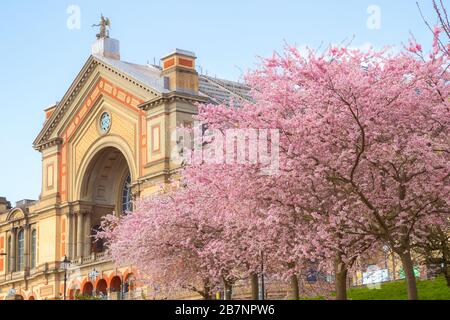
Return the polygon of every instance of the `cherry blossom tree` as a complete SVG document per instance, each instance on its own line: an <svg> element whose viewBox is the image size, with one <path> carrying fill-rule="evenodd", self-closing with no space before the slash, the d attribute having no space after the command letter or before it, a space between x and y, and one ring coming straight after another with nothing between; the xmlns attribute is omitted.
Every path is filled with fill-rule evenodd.
<svg viewBox="0 0 450 320"><path fill-rule="evenodd" d="M148 284L156 285L169 294L180 289L192 291L199 294L205 299L210 299L214 283L205 267L200 251L210 237L214 237L219 231L210 226L203 225L199 212L193 206L191 211L178 210L177 203L189 201L190 195L181 189L175 194L167 193L163 190L158 196L143 199L136 204L136 210L131 214L125 216L118 220L109 216L103 223L103 231L99 233L98 237L107 239L110 251L115 262L120 265L132 264L136 266L144 276Z"/></svg>
<svg viewBox="0 0 450 320"><path fill-rule="evenodd" d="M414 56L422 48L414 42L409 51L390 56L383 52L370 52L350 51L344 48L332 48L322 56L312 52L305 58L296 48L289 48L284 56L275 55L270 59L265 60L263 66L248 78L254 90L255 103L245 105L238 110L208 106L202 109L199 118L212 127L276 128L280 130L282 162L282 177L263 194L271 194L271 201L294 207L301 213L316 214L315 222L326 221L337 236L346 235L339 248L361 248L337 255L337 265L350 262L367 249L366 243L378 241L387 245L400 256L405 270L410 300L417 297L411 250L412 245L427 233L423 226L443 223L448 213L449 195L449 155L448 151L449 99L447 60L434 49L428 60ZM320 232L311 234L311 241L321 242L324 238L340 243L328 235L322 237L325 228L318 224ZM300 247L299 252L309 250Z"/></svg>
<svg viewBox="0 0 450 320"><path fill-rule="evenodd" d="M208 289L200 290L196 284L202 283L204 288L229 287L236 281L260 272L258 258L263 250L267 259L267 270L285 279L291 279L294 295L298 299L298 276L309 263L317 264L324 270L334 269L337 299L345 299L347 272L358 259L362 259L382 245L386 245L401 258L406 277L409 299L418 299L411 252L414 245L428 237L430 226L441 226L448 218L450 201L449 104L450 93L448 83L447 58L434 49L427 60L418 54L423 49L412 41L409 50L395 55L374 51L365 52L332 47L323 54L311 51L306 57L293 47L288 47L283 55L274 54L246 78L252 87L253 101L241 103L239 107L210 105L200 106L196 119L206 124L211 132L225 132L230 129L276 129L279 133L279 169L270 175L260 173L267 164L261 159L256 163L195 163L182 170L181 188L139 201L135 212L114 223L103 234L109 241L113 258L119 263L132 263L151 279L180 288L188 288L208 296ZM206 144L215 144L212 138Z"/></svg>
<svg viewBox="0 0 450 320"><path fill-rule="evenodd" d="M434 38L433 47L436 50L440 50L444 55L450 56L450 22L447 9L444 4L443 0L433 0L432 2L433 6L438 22L436 26L432 27L423 14L418 2L416 2L420 13L424 22L428 28L433 34Z"/></svg>

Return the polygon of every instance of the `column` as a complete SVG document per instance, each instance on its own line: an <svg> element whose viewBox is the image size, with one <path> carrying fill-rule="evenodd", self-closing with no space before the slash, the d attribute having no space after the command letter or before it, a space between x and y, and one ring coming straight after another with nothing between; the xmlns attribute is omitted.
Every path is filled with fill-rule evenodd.
<svg viewBox="0 0 450 320"><path fill-rule="evenodd" d="M84 232L83 234L84 226L83 212L78 212L76 216L77 224L77 237L76 256L79 258L83 257L84 237Z"/></svg>
<svg viewBox="0 0 450 320"><path fill-rule="evenodd" d="M91 218L92 214L91 212L87 212L85 216L85 238L84 236L85 241L85 245L84 252L85 256L87 256L91 254L91 226Z"/></svg>
<svg viewBox="0 0 450 320"><path fill-rule="evenodd" d="M9 266L10 272L15 272L16 270L16 254L17 234L17 230L18 229L14 228L12 229L11 230L11 243L10 254L10 264Z"/></svg>

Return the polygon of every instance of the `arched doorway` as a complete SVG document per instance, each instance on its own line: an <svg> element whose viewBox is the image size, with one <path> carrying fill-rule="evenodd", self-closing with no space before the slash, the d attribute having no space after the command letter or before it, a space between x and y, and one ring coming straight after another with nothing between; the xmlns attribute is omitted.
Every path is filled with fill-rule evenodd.
<svg viewBox="0 0 450 320"><path fill-rule="evenodd" d="M83 219L89 220L85 225L89 226L88 230L83 226L84 241L84 248L79 248L82 253L77 253L78 257L82 255L86 256L92 253L99 253L104 251L103 241L95 239L95 234L99 231L102 220L104 216L114 213L118 215L123 214L130 210L132 202L131 181L131 174L127 160L121 151L114 147L106 147L97 152L90 160L84 171L79 194L80 202L90 209Z"/></svg>
<svg viewBox="0 0 450 320"><path fill-rule="evenodd" d="M87 282L83 287L83 291L82 292L83 296L92 296L93 294L93 284L91 282Z"/></svg>
<svg viewBox="0 0 450 320"><path fill-rule="evenodd" d="M110 291L113 292L120 292L121 288L121 280L119 276L115 276L111 279L110 286Z"/></svg>
<svg viewBox="0 0 450 320"><path fill-rule="evenodd" d="M71 289L68 291L68 295L67 295L69 300L74 300L75 298L75 289Z"/></svg>
<svg viewBox="0 0 450 320"><path fill-rule="evenodd" d="M128 274L124 283L124 292L134 291L136 288L136 278L133 273L129 273L131 274Z"/></svg>
<svg viewBox="0 0 450 320"><path fill-rule="evenodd" d="M127 275L123 286L124 295L125 299L133 299L135 295L136 283L136 278L133 273L131 273Z"/></svg>
<svg viewBox="0 0 450 320"><path fill-rule="evenodd" d="M30 296L28 300L35 300L34 296Z"/></svg>
<svg viewBox="0 0 450 320"><path fill-rule="evenodd" d="M131 183L130 171L128 163L121 151L114 147L106 147L98 152L90 161L83 175L80 193L80 200L83 201L97 204L104 207L111 207L116 213L121 213L131 199L130 185Z"/></svg>
<svg viewBox="0 0 450 320"><path fill-rule="evenodd" d="M118 300L123 299L122 290L122 282L120 277L118 276L114 276L110 281L110 299L113 300Z"/></svg>
<svg viewBox="0 0 450 320"><path fill-rule="evenodd" d="M81 291L78 284L70 289L69 290L67 295L67 299L70 300L74 300L76 299L80 296L81 292Z"/></svg>
<svg viewBox="0 0 450 320"><path fill-rule="evenodd" d="M102 279L98 281L96 288L96 294L97 296L104 295L102 296L107 296L107 283L105 279Z"/></svg>

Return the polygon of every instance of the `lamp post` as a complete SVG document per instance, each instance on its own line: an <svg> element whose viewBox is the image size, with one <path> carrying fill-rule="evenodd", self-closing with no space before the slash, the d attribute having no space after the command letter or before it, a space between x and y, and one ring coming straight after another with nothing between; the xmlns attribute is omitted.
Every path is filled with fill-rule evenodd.
<svg viewBox="0 0 450 320"><path fill-rule="evenodd" d="M88 273L88 277L92 283L92 285L94 285L96 280L99 275L99 273L95 268L90 272ZM93 298L95 294L95 289L93 286L92 293Z"/></svg>
<svg viewBox="0 0 450 320"><path fill-rule="evenodd" d="M64 291L63 295L65 301L66 300L67 282L67 271L70 266L71 261L66 257L68 256L64 256L64 260L61 263L61 267L64 271Z"/></svg>

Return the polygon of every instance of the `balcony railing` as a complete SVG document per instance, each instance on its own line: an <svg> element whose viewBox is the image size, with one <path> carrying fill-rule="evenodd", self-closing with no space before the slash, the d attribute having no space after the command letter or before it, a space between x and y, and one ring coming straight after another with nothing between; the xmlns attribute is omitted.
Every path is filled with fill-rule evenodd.
<svg viewBox="0 0 450 320"><path fill-rule="evenodd" d="M109 260L111 258L105 253L107 252L101 252L99 253L92 253L91 255L79 258L73 259L72 262L73 265L80 265L89 264L97 262L101 262Z"/></svg>

